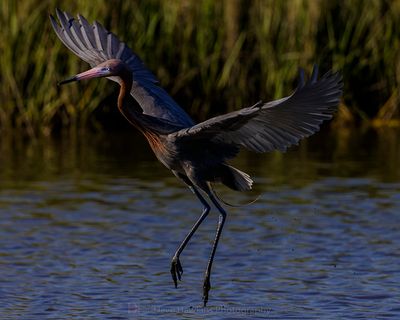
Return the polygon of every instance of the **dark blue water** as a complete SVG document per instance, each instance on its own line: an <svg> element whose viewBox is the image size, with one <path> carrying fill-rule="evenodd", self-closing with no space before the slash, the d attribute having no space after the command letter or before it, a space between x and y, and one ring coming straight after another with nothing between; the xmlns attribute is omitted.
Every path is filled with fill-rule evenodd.
<svg viewBox="0 0 400 320"><path fill-rule="evenodd" d="M229 214L213 268L209 305L203 309L201 300L203 275L213 240L218 216L213 210L181 256L184 273L178 289L174 288L169 269L173 253L201 212L201 207L192 194L155 160L145 144L134 136L79 137L74 140L49 140L32 144L12 142L0 146L0 319L225 319L371 319L400 318L400 172L398 164L400 145L397 133L352 134L352 138L329 136L309 142L283 155L277 153L261 156L244 153L234 164L252 174L257 183L255 193L241 194L219 187L217 192L230 202L244 203L262 193L257 203L241 208L227 208Z"/></svg>

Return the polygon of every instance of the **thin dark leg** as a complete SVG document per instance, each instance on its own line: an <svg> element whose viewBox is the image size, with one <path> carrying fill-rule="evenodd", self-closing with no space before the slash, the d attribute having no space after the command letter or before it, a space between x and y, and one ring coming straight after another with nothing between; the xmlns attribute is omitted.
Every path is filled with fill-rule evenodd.
<svg viewBox="0 0 400 320"><path fill-rule="evenodd" d="M203 295L204 307L205 307L208 301L208 294L211 287L210 282L211 270L216 250L222 231L226 218L226 213L214 196L210 193L208 194L211 200L216 207L220 213L219 218L216 234L211 253L205 274L204 282L203 287Z"/></svg>
<svg viewBox="0 0 400 320"><path fill-rule="evenodd" d="M183 272L183 269L180 262L179 257L181 253L184 249L189 241L200 225L207 216L210 210L210 206L209 205L204 198L194 186L190 186L190 188L195 195L196 195L203 205L204 207L203 211L201 215L185 238L180 245L174 255L171 264L171 274L176 288L177 286L177 279L181 280L181 276Z"/></svg>

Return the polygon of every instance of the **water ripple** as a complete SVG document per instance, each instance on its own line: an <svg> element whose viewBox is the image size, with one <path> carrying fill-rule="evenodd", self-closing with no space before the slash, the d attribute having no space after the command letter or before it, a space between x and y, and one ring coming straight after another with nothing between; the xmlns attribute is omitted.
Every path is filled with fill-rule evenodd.
<svg viewBox="0 0 400 320"><path fill-rule="evenodd" d="M257 178L264 193L254 205L229 209L228 219L215 260L209 306L205 310L201 305L201 284L218 218L213 210L182 255L181 260L184 270L183 279L175 290L169 275L170 260L176 248L201 213L201 206L187 189L161 170L140 162L133 177L91 172L78 178L66 175L28 181L24 187L19 181L14 186L10 180L3 183L0 192L0 311L3 319L86 319L90 318L123 319L157 318L209 319L280 319L399 318L400 268L400 183L393 181L385 182L373 177L322 177L311 179L304 176L290 183L274 178ZM246 203L253 195L224 192L227 201Z"/></svg>

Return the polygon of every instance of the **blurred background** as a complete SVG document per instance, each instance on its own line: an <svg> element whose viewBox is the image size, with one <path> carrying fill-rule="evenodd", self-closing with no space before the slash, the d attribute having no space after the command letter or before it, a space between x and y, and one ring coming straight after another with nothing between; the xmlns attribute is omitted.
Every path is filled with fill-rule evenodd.
<svg viewBox="0 0 400 320"><path fill-rule="evenodd" d="M275 152L259 155L244 151L232 163L255 178L255 191L248 193L238 193L216 186L220 195L230 203L247 203L262 194L254 205L229 209L228 219L217 255L209 306L242 307L262 306L274 318L336 319L341 318L399 318L400 213L400 0L309 0L201 0L91 1L1 0L0 5L0 223L0 313L4 318L32 319L111 318L136 318L138 310L152 318L166 319L166 312L185 310L186 319L204 319L204 314L192 309L201 304L201 279L208 256L217 218L213 210L182 256L185 274L178 290L173 287L169 272L171 255L200 212L199 201L156 160L146 141L119 113L116 106L119 86L105 78L58 87L56 82L90 68L62 44L52 29L49 18L57 6L75 16L80 13L92 23L95 19L128 44L157 76L161 84L196 121L291 94L296 86L299 66L309 73L314 63L319 63L321 74L331 69L343 74L344 91L337 115L321 127L321 131L283 153ZM221 319L221 314L209 311L209 319Z"/></svg>
<svg viewBox="0 0 400 320"><path fill-rule="evenodd" d="M48 16L55 13L55 8L59 7L75 16L80 13L91 22L97 20L128 44L157 76L161 83L180 105L199 121L211 116L251 105L260 100L276 99L290 94L296 85L298 68L302 67L310 71L314 63L318 63L322 73L332 69L343 73L344 95L335 123L338 127L368 123L377 126L398 124L399 117L400 61L400 0L376 1L351 0L347 1L306 1L302 0L282 1L243 0L165 1L43 1L31 0L19 1L3 0L0 5L0 53L0 78L1 84L0 131L18 130L32 136L68 129L86 128L111 130L127 126L115 109L118 86L104 79L60 88L56 86L57 81L89 67L61 44L51 27Z"/></svg>

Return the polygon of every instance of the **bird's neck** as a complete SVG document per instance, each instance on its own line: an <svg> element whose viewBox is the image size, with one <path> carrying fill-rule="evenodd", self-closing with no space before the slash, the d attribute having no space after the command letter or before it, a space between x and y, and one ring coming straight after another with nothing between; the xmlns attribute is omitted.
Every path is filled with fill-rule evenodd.
<svg viewBox="0 0 400 320"><path fill-rule="evenodd" d="M143 116L142 110L138 110L141 108L135 105L130 98L130 92L132 85L132 75L129 71L120 75L121 80L120 85L121 86L118 98L118 107L120 111L129 122L135 127L145 136L156 155L160 154L164 148L160 140L159 134L150 127Z"/></svg>
<svg viewBox="0 0 400 320"><path fill-rule="evenodd" d="M133 81L132 74L129 70L126 69L119 75L121 79L120 86L120 90L118 98L118 108L125 118L135 127L146 136L150 143L153 138L149 138L150 136L157 135L148 124L143 114L143 110L133 100L130 94L131 89Z"/></svg>
<svg viewBox="0 0 400 320"><path fill-rule="evenodd" d="M125 115L124 110L127 108L128 104L128 99L130 90L132 86L133 80L131 72L125 69L123 69L123 70L120 75L119 75L121 79L120 86L120 90L118 98L118 107L121 113Z"/></svg>
<svg viewBox="0 0 400 320"><path fill-rule="evenodd" d="M134 126L142 132L143 132L144 128L143 124L141 122L140 115L141 111L135 109L136 106L130 98L130 91L132 86L133 80L131 72L127 69L123 69L123 71L119 74L120 80L121 78L120 85L120 90L118 98L118 109L127 120Z"/></svg>

